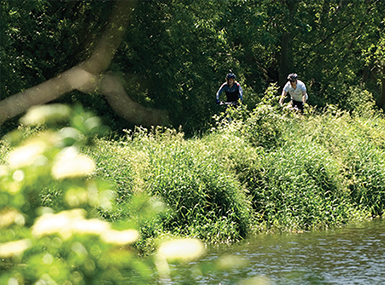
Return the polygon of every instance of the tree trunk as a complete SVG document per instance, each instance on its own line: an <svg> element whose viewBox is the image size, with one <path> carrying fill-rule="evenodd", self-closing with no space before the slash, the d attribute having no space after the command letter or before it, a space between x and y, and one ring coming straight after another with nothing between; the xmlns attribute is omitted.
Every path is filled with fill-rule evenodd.
<svg viewBox="0 0 385 285"><path fill-rule="evenodd" d="M293 69L292 65L291 50L290 40L291 34L287 32L282 36L281 43L281 49L279 75L279 85L282 89L284 85L285 85L287 76L290 72L295 72L291 70Z"/></svg>
<svg viewBox="0 0 385 285"><path fill-rule="evenodd" d="M290 31L292 30L294 16L293 15L296 10L296 5L295 1L285 1L287 7L289 11L289 17L284 21L287 22L287 27L282 36L281 41L281 51L279 63L279 86L282 88L286 82L287 75L290 73L295 72L293 64L291 40L292 34Z"/></svg>
<svg viewBox="0 0 385 285"><path fill-rule="evenodd" d="M378 107L383 108L381 109L385 109L385 78L382 78L381 81L381 96L377 103Z"/></svg>

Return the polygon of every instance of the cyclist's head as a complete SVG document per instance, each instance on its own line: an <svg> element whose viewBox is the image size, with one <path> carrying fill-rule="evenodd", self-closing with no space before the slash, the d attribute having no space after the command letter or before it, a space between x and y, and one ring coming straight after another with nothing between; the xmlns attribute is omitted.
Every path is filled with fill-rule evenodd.
<svg viewBox="0 0 385 285"><path fill-rule="evenodd" d="M287 80L291 81L289 82L294 82L298 79L298 75L295 73L291 73L293 74L289 74L287 78Z"/></svg>
<svg viewBox="0 0 385 285"><path fill-rule="evenodd" d="M231 73L230 73L226 75L226 80L229 79L234 79L235 81L236 77L235 74Z"/></svg>

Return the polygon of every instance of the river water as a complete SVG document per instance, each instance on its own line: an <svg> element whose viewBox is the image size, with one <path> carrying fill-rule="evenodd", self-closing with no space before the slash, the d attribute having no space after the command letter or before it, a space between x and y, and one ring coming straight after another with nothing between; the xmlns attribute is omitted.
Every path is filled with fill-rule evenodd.
<svg viewBox="0 0 385 285"><path fill-rule="evenodd" d="M223 255L232 255L234 260L238 258L247 262L245 266L202 276L196 278L197 284L239 284L240 280L250 279L257 276L260 283L256 281L247 284L340 284L366 284L370 285L385 284L385 219L378 219L369 222L365 222L331 230L308 232L296 234L264 235L259 235L242 243L225 248L211 249L201 262L213 262Z"/></svg>

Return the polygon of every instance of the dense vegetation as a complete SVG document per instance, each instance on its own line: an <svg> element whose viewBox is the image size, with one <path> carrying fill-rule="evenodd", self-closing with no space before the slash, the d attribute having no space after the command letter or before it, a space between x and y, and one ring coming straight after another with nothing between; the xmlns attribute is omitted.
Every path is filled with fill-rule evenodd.
<svg viewBox="0 0 385 285"><path fill-rule="evenodd" d="M178 269L170 264L194 260L203 253L203 244L231 243L257 233L295 232L339 226L358 220L383 216L385 200L385 119L381 109L385 103L384 60L384 21L385 1L243 1L239 0L181 1L2 1L1 5L1 87L0 115L1 135L6 134L0 142L0 233L1 283L10 284L94 284L106 282L170 283ZM277 104L279 92L287 74L296 71L308 87L310 98L303 116ZM236 109L225 110L214 104L215 93L230 68L236 73L245 90L245 104ZM139 108L151 111L155 118L166 110L170 120L163 126L143 128L140 123L147 116L125 116ZM195 264L192 275L222 269L233 264L219 261L212 264ZM76 74L87 77L89 86L70 87L71 76L64 72L75 67ZM35 102L68 103L73 106L53 104L32 109L24 116L24 107ZM8 107L15 111L11 117L3 116ZM68 75L69 80L63 85L57 83ZM36 85L45 82L54 82L50 85Z"/></svg>
<svg viewBox="0 0 385 285"><path fill-rule="evenodd" d="M351 110L350 99L350 87L366 90L372 93L377 105L382 109L385 103L384 64L384 25L385 1L367 0L352 1L330 0L305 1L235 0L186 1L173 0L157 1L12 1L1 0L1 7L1 99L10 98L17 93L23 92L68 70L97 56L99 45L111 46L111 51L105 51L107 66L96 71L94 81L100 74L114 75L124 88L129 98L145 107L166 110L169 115L169 124L177 129L181 124L187 137L210 127L212 116L220 111L215 104L215 93L230 68L235 72L245 91L244 100L251 111L262 98L264 90L274 81L282 86L288 73L296 72L307 85L310 105L323 107L329 104L337 105L343 110ZM52 101L72 104L78 102L101 117L113 130L120 131L125 128L132 128L134 124L126 115L134 110L124 102L114 105L99 85L89 90L81 88L55 95L41 91L17 99L18 104L0 105L1 113L5 114L10 109L32 100L37 103ZM108 24L117 26L125 34L116 36ZM3 134L13 126L9 119L2 127ZM110 36L122 40L118 42L103 42ZM116 18L115 6L125 13ZM120 106L126 107L117 112Z"/></svg>
<svg viewBox="0 0 385 285"><path fill-rule="evenodd" d="M74 285L108 281L123 282L128 280L143 284L172 279L178 272L178 267L170 271L168 263L192 261L203 253L203 245L199 240L209 243L233 242L261 232L296 232L340 226L354 221L383 215L385 201L384 170L385 119L383 113L376 110L373 100L361 102L351 114L331 105L322 110L312 109L310 113L300 115L278 105L277 87L273 86L267 89L262 103L250 112L245 106L217 116L217 125L199 137L185 139L182 132L161 127L150 130L138 128L122 137L97 139L94 135L103 129L98 118L78 107L73 110L63 105L53 105L32 110L21 120L23 127L7 135L1 143L0 161L1 233L2 282L14 281L23 284L32 282L71 281ZM206 273L226 268L226 262L220 260L211 264L196 263L194 272ZM150 256L140 259L138 253Z"/></svg>
<svg viewBox="0 0 385 285"><path fill-rule="evenodd" d="M250 233L264 231L298 231L342 225L356 219L382 216L385 202L384 173L384 118L381 112L377 111L373 100L360 103L352 114L342 111L331 105L322 110L314 109L305 116L299 116L279 107L277 103L277 87L271 86L266 92L263 101L252 111L242 108L233 113L231 123L224 117L217 117L217 125L204 135L186 140L180 132L170 130L154 129L150 132L139 128L135 133L128 132L126 137L115 140L99 140L97 148L86 151L99 165L98 175L121 185L118 191L121 201L139 191L161 198L168 207L167 214L144 228L148 236L165 232L197 237L211 243L240 240ZM126 216L122 210L113 220ZM355 96L362 97L358 90Z"/></svg>

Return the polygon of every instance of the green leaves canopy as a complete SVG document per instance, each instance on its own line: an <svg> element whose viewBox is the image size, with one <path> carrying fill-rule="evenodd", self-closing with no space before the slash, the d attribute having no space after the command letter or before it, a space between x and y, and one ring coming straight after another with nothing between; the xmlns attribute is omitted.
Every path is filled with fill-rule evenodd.
<svg viewBox="0 0 385 285"><path fill-rule="evenodd" d="M347 87L364 83L377 100L381 102L377 68L383 56L380 50L384 28L385 3L381 1L342 1L318 0L314 1L222 0L199 1L166 0L162 1L136 1L130 14L130 23L118 50L109 67L110 72L121 75L128 97L144 106L168 110L172 126L182 125L188 133L209 127L211 116L219 111L215 105L214 96L229 68L235 72L245 91L245 103L253 108L270 82L278 82L282 87L288 72L296 72L307 85L310 96L309 103L322 106L329 103L345 105ZM1 100L42 82L78 64L91 55L111 18L111 12L116 2L108 1L1 1L2 30L1 61L2 84L1 89ZM119 118L103 98L95 94L85 95L76 91L63 97L58 101L79 102L94 110L105 119L110 126L117 129L127 126L127 122Z"/></svg>

